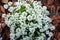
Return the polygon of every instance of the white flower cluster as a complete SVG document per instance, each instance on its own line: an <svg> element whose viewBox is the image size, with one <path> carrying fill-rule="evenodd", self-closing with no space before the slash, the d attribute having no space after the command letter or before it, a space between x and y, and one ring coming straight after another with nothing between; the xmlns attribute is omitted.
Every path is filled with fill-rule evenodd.
<svg viewBox="0 0 60 40"><path fill-rule="evenodd" d="M7 9L7 7L5 7L5 6L9 6L8 7L8 11L11 12L7 14L5 18L5 23L6 23L9 28L10 26L10 40L50 40L51 36L53 36L52 32L49 32L49 30L54 30L55 28L51 23L52 20L46 15L49 15L49 11L48 11L46 6L42 6L41 3L41 2L34 1L32 2L28 1L30 2L26 1L21 1L23 2L15 2L13 7L11 2L8 3L8 5L6 4L7 5L3 6ZM49 37L46 36L47 34L48 36Z"/></svg>

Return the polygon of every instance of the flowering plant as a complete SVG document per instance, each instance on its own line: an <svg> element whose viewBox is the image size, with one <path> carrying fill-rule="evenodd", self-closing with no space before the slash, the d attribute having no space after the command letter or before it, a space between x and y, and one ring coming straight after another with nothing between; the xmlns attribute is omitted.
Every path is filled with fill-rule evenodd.
<svg viewBox="0 0 60 40"><path fill-rule="evenodd" d="M56 28L51 23L52 20L47 15L49 15L49 11L48 11L46 6L42 6L42 5L40 1L38 2L37 1L33 1L31 2L31 1L20 1L20 2L15 2L14 5L12 4L12 2L8 2L8 4L6 4L4 6L5 9L8 9L9 13L5 16L5 22L10 29L10 40L50 40L51 36L53 36L52 32L49 32L49 30L54 30ZM48 37L47 37L48 34ZM13 6L12 5L13 5Z"/></svg>

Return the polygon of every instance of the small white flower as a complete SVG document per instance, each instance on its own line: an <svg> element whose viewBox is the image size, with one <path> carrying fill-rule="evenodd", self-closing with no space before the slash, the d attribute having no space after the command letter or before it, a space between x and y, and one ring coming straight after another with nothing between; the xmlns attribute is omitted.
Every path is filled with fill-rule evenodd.
<svg viewBox="0 0 60 40"><path fill-rule="evenodd" d="M14 33L15 26L14 28L13 25L10 29L10 32Z"/></svg>
<svg viewBox="0 0 60 40"><path fill-rule="evenodd" d="M22 13L23 16L27 16L27 13L25 12Z"/></svg>
<svg viewBox="0 0 60 40"><path fill-rule="evenodd" d="M32 18L35 19L36 19L36 15L34 14L32 14Z"/></svg>
<svg viewBox="0 0 60 40"><path fill-rule="evenodd" d="M19 14L17 13L15 13L14 17L18 18L19 16Z"/></svg>
<svg viewBox="0 0 60 40"><path fill-rule="evenodd" d="M47 9L47 7L45 6L43 6L43 9Z"/></svg>
<svg viewBox="0 0 60 40"><path fill-rule="evenodd" d="M43 33L42 32L42 37L46 37L47 36Z"/></svg>
<svg viewBox="0 0 60 40"><path fill-rule="evenodd" d="M5 3L4 8L7 9L8 7L7 3L6 5Z"/></svg>
<svg viewBox="0 0 60 40"><path fill-rule="evenodd" d="M51 32L47 31L46 30L46 34L49 34Z"/></svg>
<svg viewBox="0 0 60 40"><path fill-rule="evenodd" d="M14 8L12 7L11 6L8 10L9 12L13 12Z"/></svg>
<svg viewBox="0 0 60 40"><path fill-rule="evenodd" d="M24 40L30 40L30 37L27 36L22 39Z"/></svg>
<svg viewBox="0 0 60 40"><path fill-rule="evenodd" d="M17 38L19 38L21 34L21 32L17 32L16 35Z"/></svg>
<svg viewBox="0 0 60 40"><path fill-rule="evenodd" d="M50 37L54 35L53 34L51 31L49 34Z"/></svg>
<svg viewBox="0 0 60 40"><path fill-rule="evenodd" d="M40 29L40 32L44 32L45 30L44 29Z"/></svg>
<svg viewBox="0 0 60 40"><path fill-rule="evenodd" d="M30 4L26 3L24 5L28 10L30 8Z"/></svg>
<svg viewBox="0 0 60 40"><path fill-rule="evenodd" d="M25 21L26 20L26 16L21 15L20 18L21 21Z"/></svg>
<svg viewBox="0 0 60 40"><path fill-rule="evenodd" d="M50 29L53 30L55 29L55 26L51 26Z"/></svg>
<svg viewBox="0 0 60 40"><path fill-rule="evenodd" d="M35 40L44 40L44 37L42 36L38 37L37 36Z"/></svg>
<svg viewBox="0 0 60 40"><path fill-rule="evenodd" d="M10 38L13 39L15 38L15 34L14 33L10 33Z"/></svg>
<svg viewBox="0 0 60 40"><path fill-rule="evenodd" d="M29 14L27 18L30 22L32 20L32 16L30 15Z"/></svg>
<svg viewBox="0 0 60 40"><path fill-rule="evenodd" d="M32 34L33 33L35 32L35 28L29 28L29 30Z"/></svg>
<svg viewBox="0 0 60 40"><path fill-rule="evenodd" d="M18 6L14 8L16 8L15 12L16 11L18 11L21 7L22 6Z"/></svg>
<svg viewBox="0 0 60 40"><path fill-rule="evenodd" d="M8 6L11 6L12 4L12 2L8 2Z"/></svg>
<svg viewBox="0 0 60 40"><path fill-rule="evenodd" d="M30 10L27 9L26 12L30 13Z"/></svg>
<svg viewBox="0 0 60 40"><path fill-rule="evenodd" d="M47 26L46 24L44 27L44 30L48 30L49 28L48 24Z"/></svg>
<svg viewBox="0 0 60 40"><path fill-rule="evenodd" d="M8 27L12 27L10 25L13 23L11 21L7 21L6 19L5 23L6 23Z"/></svg>
<svg viewBox="0 0 60 40"><path fill-rule="evenodd" d="M20 28L18 28L17 27L16 32L20 32Z"/></svg>
<svg viewBox="0 0 60 40"><path fill-rule="evenodd" d="M37 25L38 28L42 28L42 26L41 25Z"/></svg>
<svg viewBox="0 0 60 40"><path fill-rule="evenodd" d="M49 15L49 11L46 11L46 15Z"/></svg>
<svg viewBox="0 0 60 40"><path fill-rule="evenodd" d="M24 25L24 23L20 23L22 24L19 26L23 27Z"/></svg>
<svg viewBox="0 0 60 40"><path fill-rule="evenodd" d="M14 5L19 5L19 2L14 2Z"/></svg>
<svg viewBox="0 0 60 40"><path fill-rule="evenodd" d="M24 35L25 33L25 28L21 28L21 34Z"/></svg>
<svg viewBox="0 0 60 40"><path fill-rule="evenodd" d="M3 19L6 15L7 14L2 14Z"/></svg>

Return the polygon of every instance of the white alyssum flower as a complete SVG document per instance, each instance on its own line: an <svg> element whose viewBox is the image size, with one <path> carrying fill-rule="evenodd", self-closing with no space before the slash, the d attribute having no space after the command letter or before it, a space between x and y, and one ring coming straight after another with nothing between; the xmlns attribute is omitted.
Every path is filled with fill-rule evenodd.
<svg viewBox="0 0 60 40"><path fill-rule="evenodd" d="M44 29L40 29L40 32L44 32L45 30Z"/></svg>
<svg viewBox="0 0 60 40"><path fill-rule="evenodd" d="M12 4L12 2L8 2L8 6L11 6Z"/></svg>
<svg viewBox="0 0 60 40"><path fill-rule="evenodd" d="M21 32L17 32L16 35L17 38L19 38L21 34Z"/></svg>
<svg viewBox="0 0 60 40"><path fill-rule="evenodd" d="M25 12L22 13L23 16L27 16L27 13Z"/></svg>
<svg viewBox="0 0 60 40"><path fill-rule="evenodd" d="M14 5L19 5L19 2L15 2Z"/></svg>
<svg viewBox="0 0 60 40"><path fill-rule="evenodd" d="M48 30L49 28L48 24L47 26L46 24L44 27L44 30Z"/></svg>
<svg viewBox="0 0 60 40"><path fill-rule="evenodd" d="M36 19L36 15L34 14L32 14L32 18L35 19Z"/></svg>
<svg viewBox="0 0 60 40"><path fill-rule="evenodd" d="M8 11L13 12L14 8L12 7L11 6L8 10Z"/></svg>
<svg viewBox="0 0 60 40"><path fill-rule="evenodd" d="M3 19L6 15L7 14L2 14Z"/></svg>
<svg viewBox="0 0 60 40"><path fill-rule="evenodd" d="M15 38L15 34L13 33L12 34L11 32L10 37L12 40Z"/></svg>
<svg viewBox="0 0 60 40"><path fill-rule="evenodd" d="M20 32L20 28L18 28L17 27L16 32Z"/></svg>
<svg viewBox="0 0 60 40"><path fill-rule="evenodd" d="M35 32L35 29L33 28L29 28L30 32L33 33Z"/></svg>
<svg viewBox="0 0 60 40"><path fill-rule="evenodd" d="M10 32L14 33L14 28L15 30L14 24L10 29L11 31Z"/></svg>
<svg viewBox="0 0 60 40"><path fill-rule="evenodd" d="M6 3L4 6L5 9L8 9L8 5Z"/></svg>
<svg viewBox="0 0 60 40"><path fill-rule="evenodd" d="M46 6L42 6L44 7L42 8L46 10L48 8Z"/></svg>
<svg viewBox="0 0 60 40"><path fill-rule="evenodd" d="M49 35L50 37L54 35L53 34L52 32L49 32Z"/></svg>
<svg viewBox="0 0 60 40"><path fill-rule="evenodd" d="M55 29L55 26L51 26L50 29L53 30Z"/></svg>
<svg viewBox="0 0 60 40"><path fill-rule="evenodd" d="M27 18L30 22L32 20L32 16L30 15L29 14Z"/></svg>
<svg viewBox="0 0 60 40"><path fill-rule="evenodd" d="M47 30L46 33L47 34L51 33Z"/></svg>
<svg viewBox="0 0 60 40"><path fill-rule="evenodd" d="M20 16L20 18L18 18L22 21L25 21L26 20L26 16L22 16L24 15Z"/></svg>

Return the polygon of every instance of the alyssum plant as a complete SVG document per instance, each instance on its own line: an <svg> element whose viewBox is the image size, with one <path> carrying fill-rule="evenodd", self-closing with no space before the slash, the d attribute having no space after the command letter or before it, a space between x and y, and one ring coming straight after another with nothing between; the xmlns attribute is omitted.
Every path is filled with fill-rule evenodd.
<svg viewBox="0 0 60 40"><path fill-rule="evenodd" d="M15 2L13 5L12 2L8 2L8 4L6 4L5 3L4 8L8 10L9 12L5 17L5 22L10 29L10 40L50 40L50 39L53 35L53 33L48 30L53 30L56 28L51 24L52 20L46 15L49 15L49 11L48 11L46 6L42 6L41 2L39 1L40 2L34 1L22 1L18 2ZM47 34L48 36L49 37L46 36Z"/></svg>

